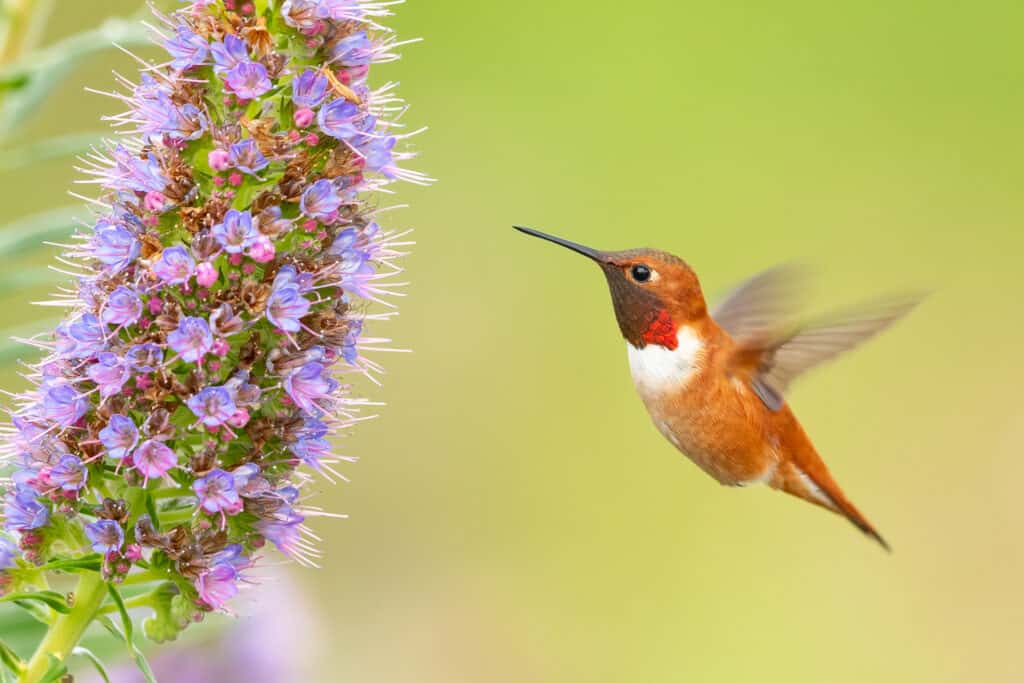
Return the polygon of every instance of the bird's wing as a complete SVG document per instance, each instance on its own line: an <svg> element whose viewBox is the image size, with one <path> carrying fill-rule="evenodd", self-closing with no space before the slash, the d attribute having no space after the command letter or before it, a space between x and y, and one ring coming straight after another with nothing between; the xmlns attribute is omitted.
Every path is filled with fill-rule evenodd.
<svg viewBox="0 0 1024 683"><path fill-rule="evenodd" d="M794 265L781 265L757 274L734 289L712 312L712 316L719 326L739 341L779 336L781 330L790 326L799 308L802 293L805 289L806 271Z"/></svg>
<svg viewBox="0 0 1024 683"><path fill-rule="evenodd" d="M785 402L783 396L794 379L808 370L831 359L869 339L905 315L920 302L921 297L906 297L853 310L841 315L799 326L794 332L778 337L748 337L738 339L736 349L732 357L732 369L749 377L751 386L770 410L779 410Z"/></svg>

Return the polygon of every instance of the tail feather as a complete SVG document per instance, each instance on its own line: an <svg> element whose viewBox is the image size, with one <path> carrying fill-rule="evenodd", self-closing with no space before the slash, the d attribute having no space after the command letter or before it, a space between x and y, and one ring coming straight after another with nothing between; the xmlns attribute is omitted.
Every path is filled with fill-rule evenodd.
<svg viewBox="0 0 1024 683"><path fill-rule="evenodd" d="M770 485L802 499L830 510L843 516L865 534L880 544L886 551L891 552L891 547L868 520L843 493L819 459L820 467L805 469L794 463L788 462L780 464ZM813 472L806 470L818 470Z"/></svg>

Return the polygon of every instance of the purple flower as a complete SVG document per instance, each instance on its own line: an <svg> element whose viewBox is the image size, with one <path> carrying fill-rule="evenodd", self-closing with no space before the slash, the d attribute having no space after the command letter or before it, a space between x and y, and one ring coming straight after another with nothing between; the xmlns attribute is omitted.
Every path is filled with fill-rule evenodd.
<svg viewBox="0 0 1024 683"><path fill-rule="evenodd" d="M267 300L266 309L266 316L269 321L278 328L287 332L298 332L301 328L300 319L309 313L311 302L303 296L295 286L286 286L279 288L275 287Z"/></svg>
<svg viewBox="0 0 1024 683"><path fill-rule="evenodd" d="M292 81L292 100L297 107L303 107L314 108L323 102L326 96L328 83L327 78L318 71L313 69L307 69Z"/></svg>
<svg viewBox="0 0 1024 683"><path fill-rule="evenodd" d="M272 85L265 68L262 64L251 62L242 62L233 67L225 76L226 85L240 98L246 100L256 99L271 89Z"/></svg>
<svg viewBox="0 0 1024 683"><path fill-rule="evenodd" d="M195 586L200 600L214 610L223 608L226 603L238 593L239 572L231 566L226 564L220 564L205 572L196 579Z"/></svg>
<svg viewBox="0 0 1024 683"><path fill-rule="evenodd" d="M141 473L147 481L151 478L158 478L163 476L177 464L176 453L161 442L152 439L142 442L134 452L132 458L135 469Z"/></svg>
<svg viewBox="0 0 1024 683"><path fill-rule="evenodd" d="M145 374L154 372L163 362L163 351L161 347L154 343L147 343L134 346L125 354L125 361L131 366L134 371Z"/></svg>
<svg viewBox="0 0 1024 683"><path fill-rule="evenodd" d="M244 40L234 35L227 34L223 43L214 42L210 48L215 62L214 72L223 77L227 73L240 64L250 61L248 47Z"/></svg>
<svg viewBox="0 0 1024 683"><path fill-rule="evenodd" d="M254 228L251 214L248 210L244 211L239 211L232 209L227 212L222 222L212 228L211 233L216 240L223 246L225 251L232 254L240 253L252 245L258 236L258 231Z"/></svg>
<svg viewBox="0 0 1024 683"><path fill-rule="evenodd" d="M279 289L287 287L294 287L301 293L309 292L312 288L312 274L305 272L299 273L293 265L287 264L280 268L272 284L272 289Z"/></svg>
<svg viewBox="0 0 1024 683"><path fill-rule="evenodd" d="M243 505L236 488L236 482L234 476L230 473L220 469L213 469L204 476L196 480L193 484L193 489L199 499L200 506L209 513L215 513L222 512L233 515L241 511Z"/></svg>
<svg viewBox="0 0 1024 683"><path fill-rule="evenodd" d="M362 18L363 13L358 0L318 0L316 11L318 17L325 19L330 19L336 21L357 21Z"/></svg>
<svg viewBox="0 0 1024 683"><path fill-rule="evenodd" d="M171 349L180 355L181 359L187 362L194 363L200 362L213 347L213 335L207 323L204 319L196 317L184 317L179 322L178 328L167 335L167 342Z"/></svg>
<svg viewBox="0 0 1024 683"><path fill-rule="evenodd" d="M134 421L129 417L119 414L112 414L107 425L99 433L99 438L107 451L106 456L116 460L123 460L138 443L139 433Z"/></svg>
<svg viewBox="0 0 1024 683"><path fill-rule="evenodd" d="M363 114L357 105L345 99L336 99L320 109L318 115L318 123L321 130L326 134L337 139L349 141L355 138L361 132L356 123Z"/></svg>
<svg viewBox="0 0 1024 683"><path fill-rule="evenodd" d="M351 365L355 365L359 355L357 346L359 337L362 331L363 322L361 321L352 321L346 331L346 335L341 350L342 357Z"/></svg>
<svg viewBox="0 0 1024 683"><path fill-rule="evenodd" d="M206 387L186 401L186 404L203 424L209 427L217 427L225 423L238 410L229 391L223 387Z"/></svg>
<svg viewBox="0 0 1024 683"><path fill-rule="evenodd" d="M39 528L46 525L49 520L49 509L37 501L35 491L25 488L19 488L8 492L5 498L4 515L4 528L10 531L22 531Z"/></svg>
<svg viewBox="0 0 1024 683"><path fill-rule="evenodd" d="M114 164L105 178L107 186L116 190L125 190L142 193L151 192L162 192L166 187L168 181L156 156L150 152L144 159L131 152L120 144L113 150ZM166 113L161 107L161 113L164 117Z"/></svg>
<svg viewBox="0 0 1024 683"><path fill-rule="evenodd" d="M256 526L260 533L277 547L279 551L292 558L299 559L303 556L301 528L305 518L301 514L287 507L283 510L278 512L273 519L261 520Z"/></svg>
<svg viewBox="0 0 1024 683"><path fill-rule="evenodd" d="M52 468L49 475L51 480L58 485L65 491L76 491L81 489L86 483L88 476L88 471L85 466L79 458L70 454L62 457L56 466Z"/></svg>
<svg viewBox="0 0 1024 683"><path fill-rule="evenodd" d="M103 350L106 346L103 327L93 313L86 313L76 321L58 326L56 337L58 354L67 358L75 359L88 358Z"/></svg>
<svg viewBox="0 0 1024 683"><path fill-rule="evenodd" d="M237 583L240 577L239 573L232 565L224 563L216 565L209 570L201 574L195 581L195 586L200 600L212 609L216 610L223 608L226 603L238 593Z"/></svg>
<svg viewBox="0 0 1024 683"><path fill-rule="evenodd" d="M168 284L181 284L187 282L195 271L195 261L185 248L180 246L175 246L163 250L160 259L152 265L153 272L164 282Z"/></svg>
<svg viewBox="0 0 1024 683"><path fill-rule="evenodd" d="M331 456L331 445L327 440L320 438L314 438L310 439L303 439L295 442L290 445L290 449L294 455L306 464L318 470L321 468L321 459Z"/></svg>
<svg viewBox="0 0 1024 683"><path fill-rule="evenodd" d="M184 26L178 25L174 37L164 42L164 46L173 58L171 65L174 69L184 70L203 63L208 54L209 46L207 40Z"/></svg>
<svg viewBox="0 0 1024 683"><path fill-rule="evenodd" d="M251 175L255 175L261 170L267 167L270 164L260 151L255 141L250 138L241 141L232 145L229 149L231 165L244 173Z"/></svg>
<svg viewBox="0 0 1024 683"><path fill-rule="evenodd" d="M320 179L305 190L300 201L300 208L305 215L320 219L327 219L338 210L342 202L334 185L330 180Z"/></svg>
<svg viewBox="0 0 1024 683"><path fill-rule="evenodd" d="M8 539L0 537L0 572L15 566L15 559L18 553L17 547Z"/></svg>
<svg viewBox="0 0 1024 683"><path fill-rule="evenodd" d="M133 290L121 284L110 293L100 315L104 323L119 326L131 325L138 321L142 314L143 308L141 300Z"/></svg>
<svg viewBox="0 0 1024 683"><path fill-rule="evenodd" d="M101 519L85 526L85 531L94 551L104 554L120 550L124 540L124 533L122 527L116 521L108 519Z"/></svg>
<svg viewBox="0 0 1024 683"><path fill-rule="evenodd" d="M44 395L42 403L42 414L45 419L55 422L64 428L73 425L86 413L89 403L88 399L80 394L71 386L67 384L61 384L49 388Z"/></svg>
<svg viewBox="0 0 1024 683"><path fill-rule="evenodd" d="M333 61L347 68L365 66L371 62L373 55L373 45L365 31L358 31L346 37L337 43L331 50Z"/></svg>
<svg viewBox="0 0 1024 683"><path fill-rule="evenodd" d="M285 390L298 407L307 413L314 415L325 410L316 402L328 398L339 387L339 383L330 376L328 369L324 364L317 362L309 362L289 374L284 381Z"/></svg>
<svg viewBox="0 0 1024 683"><path fill-rule="evenodd" d="M393 162L393 155L392 151L396 143L396 138L392 136L377 138L373 138L358 148L363 157L366 171L379 172L390 178L394 177L395 168Z"/></svg>
<svg viewBox="0 0 1024 683"><path fill-rule="evenodd" d="M107 267L108 272L116 273L124 269L137 258L140 252L140 244L133 234L126 227L102 220L97 223L92 240L92 251L96 258Z"/></svg>
<svg viewBox="0 0 1024 683"><path fill-rule="evenodd" d="M113 353L107 352L97 355L97 362L89 366L87 370L87 375L99 388L101 397L106 398L119 393L130 377L130 370L121 358Z"/></svg>
<svg viewBox="0 0 1024 683"><path fill-rule="evenodd" d="M281 13L284 18L286 24L302 31L312 31L316 29L320 23L318 13L318 5L317 0L285 0L281 8Z"/></svg>

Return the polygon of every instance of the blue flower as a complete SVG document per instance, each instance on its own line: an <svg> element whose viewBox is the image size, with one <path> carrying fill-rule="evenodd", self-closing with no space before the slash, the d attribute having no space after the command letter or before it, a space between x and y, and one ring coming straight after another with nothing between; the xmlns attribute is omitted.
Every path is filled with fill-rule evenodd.
<svg viewBox="0 0 1024 683"><path fill-rule="evenodd" d="M120 550L124 540L124 533L122 528L116 521L108 519L101 519L85 526L85 532L91 544L93 550L104 554Z"/></svg>
<svg viewBox="0 0 1024 683"><path fill-rule="evenodd" d="M18 554L18 549L11 541L4 537L0 537L0 572L15 566L15 559Z"/></svg>
<svg viewBox="0 0 1024 683"><path fill-rule="evenodd" d="M128 287L120 285L110 293L102 309L101 318L104 323L119 326L131 325L138 321L143 309L141 300L137 293Z"/></svg>
<svg viewBox="0 0 1024 683"><path fill-rule="evenodd" d="M308 414L313 415L326 411L318 402L329 398L340 385L337 381L330 377L328 369L324 364L317 362L309 362L288 374L284 381L284 388L295 404Z"/></svg>
<svg viewBox="0 0 1024 683"><path fill-rule="evenodd" d="M303 296L295 286L286 286L284 287L275 287L268 298L266 306L266 316L269 321L278 328L287 332L298 332L301 328L300 319L309 313L311 302Z"/></svg>
<svg viewBox="0 0 1024 683"><path fill-rule="evenodd" d="M267 167L269 163L259 149L256 143L253 139L246 139L230 146L229 151L230 159L232 166L245 173L251 175L255 175L261 170Z"/></svg>
<svg viewBox="0 0 1024 683"><path fill-rule="evenodd" d="M62 457L56 466L50 470L50 479L65 491L78 491L85 485L88 478L88 470L79 458L70 454Z"/></svg>
<svg viewBox="0 0 1024 683"><path fill-rule="evenodd" d="M164 46L171 55L173 59L171 66L176 69L183 70L202 64L208 55L209 47L207 40L184 26L179 25L176 29L174 37L164 42Z"/></svg>
<svg viewBox="0 0 1024 683"><path fill-rule="evenodd" d="M338 210L342 203L335 186L330 180L320 179L306 189L301 198L300 203L301 211L308 216L320 219L327 219Z"/></svg>
<svg viewBox="0 0 1024 683"><path fill-rule="evenodd" d="M251 62L241 62L234 67L225 75L225 81L228 87L240 98L246 100L256 99L271 89L272 85L265 68L262 64Z"/></svg>
<svg viewBox="0 0 1024 683"><path fill-rule="evenodd" d="M123 386L130 377L130 370L123 360L114 353L106 352L97 355L97 362L87 368L87 375L99 388L101 397L107 398L120 392Z"/></svg>
<svg viewBox="0 0 1024 683"><path fill-rule="evenodd" d="M296 106L301 107L315 108L322 103L326 96L328 84L327 78L317 70L307 69L292 81L292 100Z"/></svg>
<svg viewBox="0 0 1024 683"><path fill-rule="evenodd" d="M187 400L186 404L189 408L203 424L209 427L218 427L226 422L238 411L229 391L222 386L205 388Z"/></svg>
<svg viewBox="0 0 1024 683"><path fill-rule="evenodd" d="M137 345L129 349L125 356L126 362L131 366L134 371L145 374L154 372L163 362L163 350L160 345L153 343L146 343Z"/></svg>
<svg viewBox="0 0 1024 683"><path fill-rule="evenodd" d="M4 515L4 528L10 531L22 531L44 527L49 521L49 509L37 501L35 491L25 488L19 488L8 492L5 498Z"/></svg>
<svg viewBox="0 0 1024 683"><path fill-rule="evenodd" d="M361 132L357 124L358 119L364 115L357 105L345 99L336 99L320 109L317 118L320 129L326 134L334 138L347 141L353 139Z"/></svg>
<svg viewBox="0 0 1024 683"><path fill-rule="evenodd" d="M212 228L211 233L216 240L221 244L226 252L234 254L243 252L253 244L259 235L258 231L254 228L251 214L249 210L241 211L231 209L225 215L223 221Z"/></svg>
<svg viewBox="0 0 1024 683"><path fill-rule="evenodd" d="M67 427L73 425L86 413L89 403L88 399L80 394L71 386L66 383L50 387L45 393L42 402L42 416L46 419L56 423L63 427Z"/></svg>
<svg viewBox="0 0 1024 683"><path fill-rule="evenodd" d="M369 65L373 56L373 45L365 31L358 31L346 37L337 43L331 50L333 61L347 68Z"/></svg>
<svg viewBox="0 0 1024 683"><path fill-rule="evenodd" d="M112 273L116 273L124 269L138 257L140 252L140 244L131 231L118 224L111 223L105 220L100 220L95 227L92 242L92 254Z"/></svg>
<svg viewBox="0 0 1024 683"><path fill-rule="evenodd" d="M236 488L235 477L230 473L220 469L213 469L204 476L196 480L193 484L193 489L198 497L200 506L209 513L223 512L229 514L235 514L241 511L243 505Z"/></svg>
<svg viewBox="0 0 1024 683"><path fill-rule="evenodd" d="M244 40L234 35L227 34L223 43L214 42L210 48L215 62L214 72L223 77L227 73L240 64L250 61L248 47Z"/></svg>
<svg viewBox="0 0 1024 683"><path fill-rule="evenodd" d="M163 250L160 258L152 267L153 272L164 282L170 284L181 284L187 282L193 274L195 269L195 261L185 248L180 246L176 246Z"/></svg>
<svg viewBox="0 0 1024 683"><path fill-rule="evenodd" d="M106 456L116 460L121 460L133 450L138 443L139 433L134 421L129 417L119 414L112 414L107 425L99 433L99 438L107 451Z"/></svg>
<svg viewBox="0 0 1024 683"><path fill-rule="evenodd" d="M181 359L187 362L194 363L200 362L213 347L214 339L208 324L204 319L196 317L184 317L179 322L178 328L167 335L167 342L169 347L180 355Z"/></svg>

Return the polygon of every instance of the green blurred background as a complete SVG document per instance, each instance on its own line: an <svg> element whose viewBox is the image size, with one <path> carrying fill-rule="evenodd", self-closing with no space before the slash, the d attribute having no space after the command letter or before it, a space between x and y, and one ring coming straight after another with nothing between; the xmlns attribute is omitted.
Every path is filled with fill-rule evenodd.
<svg viewBox="0 0 1024 683"><path fill-rule="evenodd" d="M323 489L319 502L351 519L317 524L326 555L322 571L292 570L314 608L308 680L378 682L745 681L1023 681L1024 569L1022 342L1024 171L1024 7L1018 1L696 2L657 0L632 4L529 0L512 3L413 0L392 23L404 37L426 37L374 78L401 80L413 123L429 125L416 166L441 179L432 189L402 188L395 227L414 227L418 246L407 262L411 286L398 318L373 329L415 353L383 357L389 370L383 389L363 388L389 406L339 447L362 461L346 469L353 483ZM693 263L712 298L757 269L788 260L813 264L821 277L812 301L819 310L894 290L932 288L935 293L910 319L856 353L800 382L791 402L842 485L895 547L888 556L840 519L768 489L736 491L718 486L659 437L634 394L602 277L582 259L512 232L512 222L536 226L604 249L656 245ZM120 109L82 86L110 87L110 69L133 73L130 59L110 51L83 61L15 142L100 128L97 117ZM45 330L53 310L28 307L58 281L33 283L54 250L39 250L9 258L4 270L20 274L0 297L0 328ZM1 176L6 220L62 204L75 174L67 158ZM137 8L136 0L76 3L59 0L48 41ZM9 357L0 376L5 388L21 387Z"/></svg>

